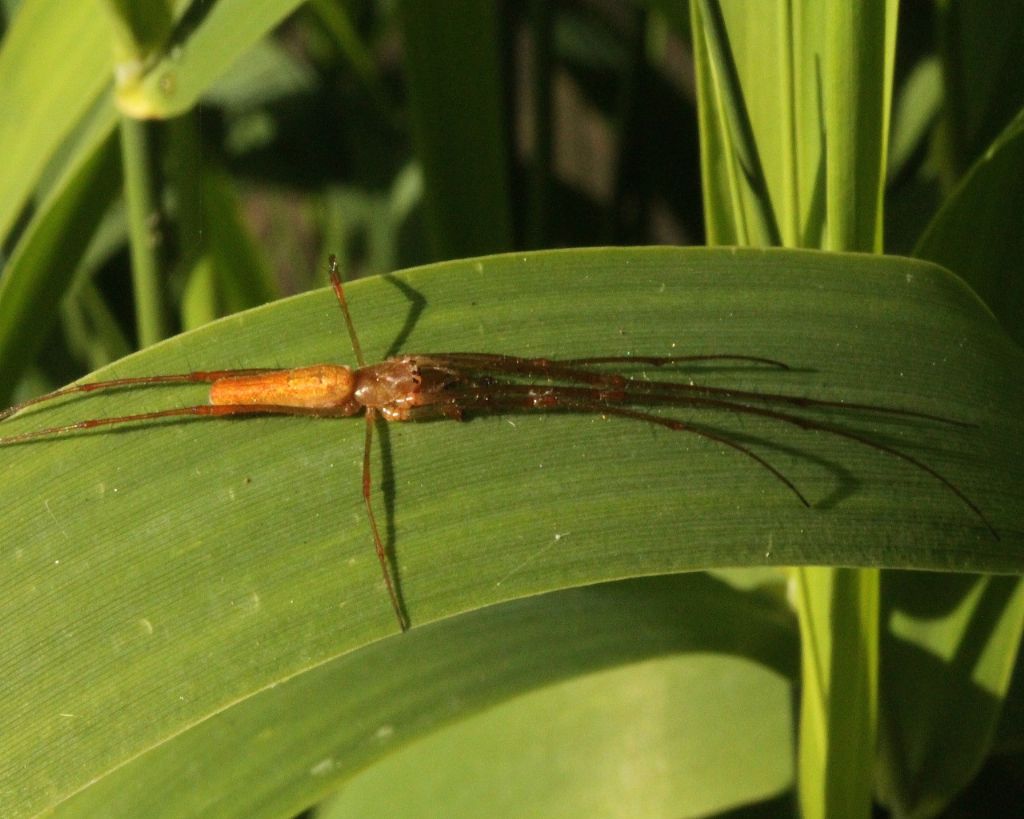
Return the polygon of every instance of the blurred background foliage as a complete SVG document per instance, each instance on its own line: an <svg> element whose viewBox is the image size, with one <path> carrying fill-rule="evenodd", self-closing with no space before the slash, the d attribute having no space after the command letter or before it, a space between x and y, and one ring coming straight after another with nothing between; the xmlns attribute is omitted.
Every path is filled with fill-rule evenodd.
<svg viewBox="0 0 1024 819"><path fill-rule="evenodd" d="M5 110L0 139L19 174L4 189L2 263L27 261L1 288L0 350L5 362L0 397L7 398L23 376L31 390L64 382L136 348L147 321L162 329L146 342L249 306L325 283L325 253L337 251L349 278L450 258L516 249L615 244L701 244L704 240L693 60L686 9L670 2L479 3L461 0L438 16L422 4L367 0L260 3L253 27L278 21L271 36L243 29L231 15L248 14L226 2L80 3L73 14L45 11L47 3L6 1L0 28L10 29L22 4L39 19L22 21L26 37L9 36L3 67L19 80L0 93ZM1005 0L981 13L968 3L904 3L900 11L885 229L886 251L910 254L945 198L1020 109L1024 81L1013 67L1018 2ZM159 116L183 106L180 117L141 125L143 153L135 156L160 208L144 239L162 276L143 316L130 286L130 230L120 186L122 170L112 138L116 99L127 110ZM154 59L181 61L181 101L161 110L153 92L124 69L135 57L151 79ZM120 44L119 88L112 92L108 82L111 38ZM193 56L210 38L225 58L208 66ZM45 43L36 37L31 25L60 26ZM995 20L1006 21L1006 31L993 40ZM45 219L62 227L39 236ZM199 44L189 36L210 29Z"/></svg>

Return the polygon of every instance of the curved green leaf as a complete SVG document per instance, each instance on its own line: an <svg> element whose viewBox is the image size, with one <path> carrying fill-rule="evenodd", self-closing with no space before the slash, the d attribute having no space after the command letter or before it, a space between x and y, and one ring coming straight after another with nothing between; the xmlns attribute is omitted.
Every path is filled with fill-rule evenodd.
<svg viewBox="0 0 1024 819"><path fill-rule="evenodd" d="M413 630L400 640L380 641L262 691L153 749L62 805L59 816L148 815L165 811L170 800L176 816L292 816L374 761L364 774L345 786L334 809L358 816L381 815L372 800L386 798L390 815L423 815L423 810L400 808L421 789L445 790L449 775L461 781L456 801L468 806L495 798L493 778L471 774L499 754L503 777L516 777L509 765L534 766L518 789L500 786L511 815L578 812L597 801L645 801L653 814L679 815L679 803L708 808L734 805L785 789L792 777L792 734L788 701L798 653L790 617L780 603L698 573L611 583L530 598ZM621 756L624 729L639 740L629 753L638 770L628 783L607 774ZM740 741L714 714L743 712ZM671 762L678 752L699 755L699 761L677 770ZM637 720L637 696L644 697L651 720ZM532 728L547 734L531 743L525 736ZM591 731L586 752L576 729ZM442 799L446 812L456 810L450 794ZM511 740L511 730L522 732L525 745ZM393 783L377 793L381 780Z"/></svg>
<svg viewBox="0 0 1024 819"><path fill-rule="evenodd" d="M703 817L786 793L792 780L792 691L789 681L750 663L708 654L665 657L587 676L521 697L414 744L347 783L336 799L321 809L317 819L344 819L371 816L423 816L434 812L424 806L444 806L436 812L448 817L512 816L605 817Z"/></svg>
<svg viewBox="0 0 1024 819"><path fill-rule="evenodd" d="M986 302L1018 344L1024 345L1024 240L1020 227L1019 214L1024 203L1024 110L1022 110L969 171L929 225L914 251L914 255L944 265L964 278Z"/></svg>
<svg viewBox="0 0 1024 819"><path fill-rule="evenodd" d="M938 7L938 44L943 64L948 141L946 148L953 167L945 168L949 181L978 159L1011 119L1024 101L1024 80L1014 68L1018 64L1021 33L1020 21L1024 6L1023 0L998 0L981 7L975 4L945 3Z"/></svg>
<svg viewBox="0 0 1024 819"><path fill-rule="evenodd" d="M53 187L25 231L0 279L0 384L0 400L7 401L27 368L32 364L57 312L56 308L70 285L77 265L102 217L117 194L121 179L116 146L105 128L94 131L91 140L85 141L63 176Z"/></svg>
<svg viewBox="0 0 1024 819"><path fill-rule="evenodd" d="M21 4L0 49L0 110L0 154L4 159L3 171L0 175L0 236L6 237L55 152L92 107L112 109L110 101L97 101L111 80L113 58L110 46L110 24L98 0L84 0L70 4L41 0L27 0ZM106 111L100 110L98 118L113 116Z"/></svg>
<svg viewBox="0 0 1024 819"><path fill-rule="evenodd" d="M192 3L178 24L160 59L155 61L135 83L123 84L118 88L118 105L136 117L168 118L189 111L209 87L226 72L239 57L270 31L300 4L300 0L219 0L214 4Z"/></svg>
<svg viewBox="0 0 1024 819"><path fill-rule="evenodd" d="M375 465L378 510L393 540L401 586L414 627L529 595L622 578L732 565L828 564L994 571L1024 570L1020 407L1024 359L969 290L940 267L904 259L801 252L653 249L520 254L449 263L352 284L349 295L368 358L401 351L482 350L553 356L743 352L789 360L793 371L716 368L691 375L715 383L907 407L977 423L965 431L925 422L830 413L825 416L912 452L948 475L981 506L1001 535L996 542L972 513L937 482L896 459L844 440L749 417L705 413L699 420L748 442L795 481L813 502L810 511L752 461L700 439L621 420L551 414L390 426ZM5 750L0 789L24 816L59 802L216 714L231 715L254 694L392 634L378 649L399 665L409 637L397 637L358 495L363 427L358 420L268 419L153 424L1 449L0 611ZM230 366L281 366L350 359L344 330L330 292L323 291L250 311L163 343L106 369L99 377ZM70 400L2 423L8 433L69 420L204 400L203 390L174 388ZM416 685L395 689L386 662L370 693L365 737L384 724L376 707L406 708L421 728L448 717L410 706ZM332 770L335 782L367 762L364 744ZM250 753L273 757L273 736ZM318 779L306 792L310 802L327 789Z"/></svg>
<svg viewBox="0 0 1024 819"><path fill-rule="evenodd" d="M880 736L879 795L882 802L903 816L936 816L975 777L989 755L1019 651L1024 613L1024 582L1020 577L917 573L885 573L883 580L886 621L891 625L884 635L885 661L882 665ZM949 720L949 714L969 714L971 719Z"/></svg>

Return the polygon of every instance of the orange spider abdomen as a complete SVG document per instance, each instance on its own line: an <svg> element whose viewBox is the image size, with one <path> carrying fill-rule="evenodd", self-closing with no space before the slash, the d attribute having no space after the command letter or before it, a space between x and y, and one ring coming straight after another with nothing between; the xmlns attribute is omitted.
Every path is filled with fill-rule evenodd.
<svg viewBox="0 0 1024 819"><path fill-rule="evenodd" d="M324 364L286 370L282 370L253 375L227 377L216 381L211 385L209 400L212 405L266 405L323 409L340 407L352 401L355 381L353 371L346 366Z"/></svg>

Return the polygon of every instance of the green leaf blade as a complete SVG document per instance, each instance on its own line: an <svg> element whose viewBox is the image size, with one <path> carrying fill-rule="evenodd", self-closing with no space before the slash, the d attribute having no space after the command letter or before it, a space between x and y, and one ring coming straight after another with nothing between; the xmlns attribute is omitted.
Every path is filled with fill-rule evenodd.
<svg viewBox="0 0 1024 819"><path fill-rule="evenodd" d="M990 307L1017 344L1024 344L1024 279L1023 272L1024 244L1017 216L1024 203L1024 186L1020 181L1024 174L1024 111L1022 111L969 170L928 226L914 250L914 255L944 265L964 278Z"/></svg>
<svg viewBox="0 0 1024 819"><path fill-rule="evenodd" d="M881 453L821 434L720 414L705 419L756 447L806 491L814 507L806 510L775 479L746 459L703 440L617 419L551 414L387 426L385 458L374 460L377 509L393 539L400 584L414 626L526 596L609 580L731 565L828 564L997 571L1024 569L1020 445L1021 355L967 288L940 268L908 260L776 251L600 250L501 256L433 266L396 277L356 282L348 293L369 359L397 351L485 350L535 356L744 352L788 360L794 371L701 372L709 382L902 406L978 423L962 433L931 424L848 420L928 460L974 498L1001 532L998 542L934 480ZM267 687L396 632L358 496L363 426L357 420L272 419L159 424L0 449L5 479L0 511L7 523L0 545L1 675L9 683L7 756L0 782L28 815L53 804L136 756ZM329 290L234 316L119 362L105 376L236 366L285 366L349 359L344 329ZM10 433L40 424L205 400L202 388L92 396L4 422ZM40 677L43 665L63 672ZM551 297L570 288L573 300Z"/></svg>
<svg viewBox="0 0 1024 819"><path fill-rule="evenodd" d="M41 174L63 142L82 120L110 82L112 67L109 24L97 0L87 0L69 5L52 3L47 0L28 0L22 3L0 50L0 73L5 79L0 88L0 153L4 158L4 172L0 177L0 236L7 236L40 179Z"/></svg>

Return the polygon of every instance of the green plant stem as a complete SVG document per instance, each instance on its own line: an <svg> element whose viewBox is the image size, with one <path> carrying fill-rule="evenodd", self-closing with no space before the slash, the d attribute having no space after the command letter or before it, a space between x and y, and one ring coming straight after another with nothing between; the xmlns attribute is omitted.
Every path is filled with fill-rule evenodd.
<svg viewBox="0 0 1024 819"><path fill-rule="evenodd" d="M826 197L827 219L826 249L841 251L881 252L884 172L888 149L889 115L895 44L895 7L889 0L855 3L835 0L829 4L829 23L825 40L824 80L826 132Z"/></svg>
<svg viewBox="0 0 1024 819"><path fill-rule="evenodd" d="M149 123L123 116L120 126L123 168L124 172L126 208L128 216L137 332L139 347L147 347L166 337L167 333L158 253L161 242L161 222L155 170L151 161Z"/></svg>
<svg viewBox="0 0 1024 819"><path fill-rule="evenodd" d="M862 817L870 815L877 720L877 688L879 657L878 622L880 574L878 570L835 569L828 567L807 567L794 569L798 592L797 610L801 636L803 694L801 699L798 789L802 815L811 819L831 817Z"/></svg>

